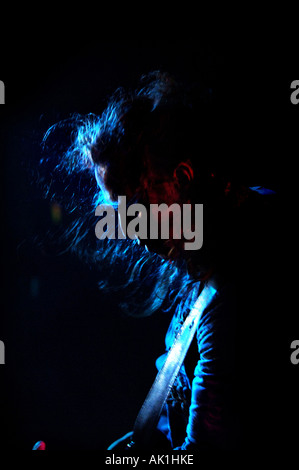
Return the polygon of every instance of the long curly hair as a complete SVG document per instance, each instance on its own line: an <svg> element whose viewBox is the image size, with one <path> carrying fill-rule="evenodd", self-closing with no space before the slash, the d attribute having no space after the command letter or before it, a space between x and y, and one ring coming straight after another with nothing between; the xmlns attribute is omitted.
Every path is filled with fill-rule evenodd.
<svg viewBox="0 0 299 470"><path fill-rule="evenodd" d="M124 289L125 294L121 307L130 314L146 316L160 308L169 306L184 299L184 307L194 296L194 289L198 289L200 274L190 276L185 261L169 262L148 251L132 240L97 240L93 230L96 220L94 213L97 204L107 203L105 192L100 190L96 183L94 174L96 165L109 166L109 180L105 183L114 187L116 194L124 194L124 184L129 183L138 188L140 176L145 169L144 154L145 146L149 147L158 168L172 172L183 156L191 157L200 184L194 190L200 199L199 188L204 189L207 177L211 177L212 156L213 152L209 150L210 158L199 158L196 152L200 146L203 153L211 148L210 103L210 90L197 89L196 100L191 101L186 88L182 86L167 73L154 72L141 78L141 86L133 90L118 89L110 98L102 114L73 115L68 119L55 123L43 137L41 166L44 176L40 178L47 197L63 205L74 216L62 237L68 250L75 252L87 262L96 266L99 271L99 286L106 289ZM200 102L200 115L196 106L195 101Z"/></svg>

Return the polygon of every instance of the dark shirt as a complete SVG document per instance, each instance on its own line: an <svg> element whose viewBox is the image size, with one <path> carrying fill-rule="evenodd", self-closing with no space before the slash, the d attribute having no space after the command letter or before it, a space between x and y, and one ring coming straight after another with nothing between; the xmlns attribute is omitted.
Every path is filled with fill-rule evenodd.
<svg viewBox="0 0 299 470"><path fill-rule="evenodd" d="M275 267L279 266L279 249L276 254L272 251L277 248L276 213L272 203L274 192L258 187L250 189L250 196L246 202L240 222L240 239L236 245L234 264L234 275L220 282L217 294L210 306L203 313L194 339L162 413L158 427L170 440L172 448L190 451L213 449L257 449L264 444L264 432L270 435L275 421L272 414L272 405L275 395L275 377L274 370L267 360L267 343L272 332L278 333L275 329L275 307L280 308L274 283L276 278ZM180 315L175 314L166 336L166 351L170 348L181 323ZM157 359L157 369L161 367L164 357Z"/></svg>
<svg viewBox="0 0 299 470"><path fill-rule="evenodd" d="M234 323L235 305L234 290L232 286L226 286L219 289L211 304L202 314L194 341L168 398L159 426L171 442L172 447L187 450L200 445L201 449L213 446L221 448L233 447L234 443L231 428L235 426L231 401L233 394L235 321ZM166 336L166 351L170 348L177 332L181 325L179 315L174 315ZM164 361L166 354L157 360L157 367L159 370Z"/></svg>

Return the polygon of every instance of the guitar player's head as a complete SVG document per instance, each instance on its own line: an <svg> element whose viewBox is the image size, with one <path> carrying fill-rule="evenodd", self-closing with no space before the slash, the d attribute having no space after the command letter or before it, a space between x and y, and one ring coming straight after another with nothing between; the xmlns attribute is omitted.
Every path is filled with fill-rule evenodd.
<svg viewBox="0 0 299 470"><path fill-rule="evenodd" d="M209 107L203 100L191 105L185 89L166 74L156 73L150 75L139 90L126 92L118 90L112 98L103 114L93 125L93 132L88 128L90 138L86 147L89 158L88 164L93 168L97 182L108 203L117 202L119 196L126 196L127 203L139 203L148 209L150 204L166 203L168 207L176 202L182 209L184 204L190 204L194 216L194 204L203 204L206 233L209 229L209 220L215 219L214 208L218 208L222 204L229 189L228 181L217 173L215 153L215 145L211 139L212 134ZM173 224L170 219L169 239L155 239L139 240L141 244L145 244L149 250L171 260L192 256L192 251L184 251L184 236L174 237Z"/></svg>
<svg viewBox="0 0 299 470"><path fill-rule="evenodd" d="M226 142L231 140L224 130L222 115L215 111L209 93L199 87L189 89L164 73L156 72L144 77L140 87L133 90L118 89L109 100L105 110L99 115L76 116L51 127L44 138L44 147L50 149L52 159L54 147L59 148L59 140L70 134L73 140L62 160L54 167L59 171L67 169L67 184L63 185L63 200L76 206L78 199L81 204L83 190L88 210L92 210L94 201L112 205L116 209L119 196L126 196L126 205L139 204L145 209L146 217L155 217L158 225L158 236L136 237L139 244L145 246L148 252L158 254L163 259L177 265L184 266L192 277L199 278L205 277L215 268L215 264L228 264L229 252L234 243L233 236L235 232L231 218L232 210L239 205L237 184L231 179L229 157L231 153ZM95 239L93 230L86 230L86 214L80 222L75 221L74 228L69 231L73 248L80 252L85 250L84 245L95 242L86 240L87 231ZM174 203L180 208L181 222L179 229L170 210L153 214L153 204L169 207ZM116 252L125 251L121 258L126 258L127 248L123 249L123 244L108 242L112 261ZM184 205L188 205L190 211L188 232L184 230ZM199 249L191 235L200 231L203 241ZM195 205L203 205L203 222L198 222ZM46 188L47 194L55 189L53 171L47 171L51 176L50 184ZM161 236L161 228L167 217L169 234ZM124 222L118 210L120 228L131 221L128 216ZM99 260L99 251L91 248L92 257ZM186 250L186 240L195 244L195 248ZM76 173L79 177L72 186L70 178L76 179ZM67 199L67 191L71 191L70 200ZM83 173L88 175L82 184ZM62 180L59 173L58 182Z"/></svg>
<svg viewBox="0 0 299 470"><path fill-rule="evenodd" d="M74 223L64 236L72 249L104 271L104 284L115 283L113 274L121 262L128 274L130 285L138 286L139 275L156 284L144 309L152 312L163 300L169 285L174 285L180 277L182 286L188 286L189 281L205 279L215 270L227 273L238 272L231 260L242 258L233 256L238 250L240 236L238 212L248 195L248 190L231 178L232 127L225 125L222 113L214 112L213 103L201 89L189 89L179 84L167 74L155 72L144 78L141 87L133 91L117 90L110 99L105 110L99 115L74 116L51 127L43 140L46 156L43 160L47 175L51 176L49 184L45 184L46 194L60 196L75 217ZM193 235L196 222L195 205L203 205L203 243L199 249L185 250L186 235L184 230L179 236L171 212L156 214L160 230L164 217L168 217L169 229L168 237L140 237L136 241L104 239L99 244L94 231L95 210L93 204L111 204L116 210L119 196L125 196L127 206L138 203L149 217L154 204L160 206L163 202L168 208L175 203L180 208L187 204L191 210L189 234ZM119 209L119 226L125 232L124 223L131 223L128 214L125 222ZM60 151L60 140L64 145L70 134L73 144L67 143L67 151ZM75 211L79 206L84 208L82 216L76 217ZM56 191L55 180L58 170L58 186ZM109 262L109 269L105 271L105 261ZM245 246L249 246L250 241L241 243ZM50 161L51 171L46 166ZM241 217L246 222L248 217ZM64 181L61 171L66 177Z"/></svg>

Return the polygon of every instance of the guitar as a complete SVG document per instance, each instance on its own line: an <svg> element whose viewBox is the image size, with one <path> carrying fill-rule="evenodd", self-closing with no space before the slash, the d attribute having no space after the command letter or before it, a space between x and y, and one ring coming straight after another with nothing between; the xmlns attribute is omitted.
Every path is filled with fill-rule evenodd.
<svg viewBox="0 0 299 470"><path fill-rule="evenodd" d="M128 452L133 451L156 451L170 452L172 449L171 443L167 438L160 430L156 429L152 434L150 438L146 444L141 444L137 442L134 442L134 435L133 431L129 432L123 436L112 443L107 449L109 451L123 451Z"/></svg>

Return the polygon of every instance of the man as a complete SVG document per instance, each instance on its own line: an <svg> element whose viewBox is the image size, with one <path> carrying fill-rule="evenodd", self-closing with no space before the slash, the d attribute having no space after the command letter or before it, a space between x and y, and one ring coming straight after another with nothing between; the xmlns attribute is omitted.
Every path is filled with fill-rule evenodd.
<svg viewBox="0 0 299 470"><path fill-rule="evenodd" d="M263 302L258 300L263 288L270 285L270 277L264 281L261 276L269 267L271 248L275 243L271 238L274 192L259 187L249 188L237 179L233 171L234 158L229 155L231 148L227 146L225 121L216 128L213 107L204 99L189 100L188 93L166 74L156 73L149 76L143 87L133 91L118 90L101 116L88 116L84 119L77 119L76 139L65 156L75 166L85 168L94 173L100 191L101 201L116 208L119 196L125 196L128 206L135 203L141 204L151 218L154 205L177 205L182 211L187 204L191 209L191 234L196 232L196 205L203 204L203 244L199 249L185 250L185 244L190 238L183 229L177 234L177 222L167 211L156 217L157 224L163 225L163 217L168 217L169 233L167 238L136 235L136 241L154 258L159 257L165 269L161 278L157 269L156 288L151 298L155 299L147 313L159 308L176 281L177 297L173 305L174 316L166 336L166 352L170 349L180 328L205 284L211 283L217 291L215 298L203 313L194 339L162 411L157 429L165 438L165 448L193 451L238 449L248 445L247 432L254 424L260 412L262 390L257 400L255 387L250 398L248 392L249 374L255 371L254 383L262 389L265 379L257 361L263 341L264 318L256 319ZM120 233L127 233L119 210ZM248 337L256 349L248 354ZM158 370L164 364L164 356L157 360ZM261 325L255 332L251 325ZM156 440L149 447L158 445Z"/></svg>

